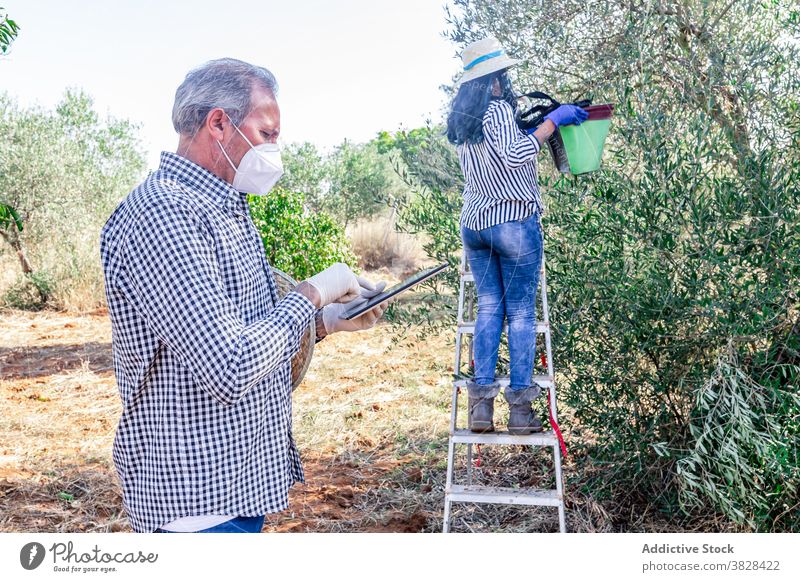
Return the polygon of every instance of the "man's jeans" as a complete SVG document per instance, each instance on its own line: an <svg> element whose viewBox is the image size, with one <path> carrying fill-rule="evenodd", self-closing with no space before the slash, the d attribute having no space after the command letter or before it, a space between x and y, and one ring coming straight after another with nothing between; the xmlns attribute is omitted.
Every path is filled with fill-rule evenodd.
<svg viewBox="0 0 800 582"><path fill-rule="evenodd" d="M260 533L264 523L265 515L255 517L238 517L209 528L197 531L192 533ZM155 533L178 533L165 530L159 529Z"/></svg>
<svg viewBox="0 0 800 582"><path fill-rule="evenodd" d="M461 233L465 252L475 281L478 298L478 311L474 336L475 382L481 386L494 382L500 340L504 318L508 319L508 338L510 357L510 390L521 390L530 387L534 364L536 336L535 301L543 253L543 242L538 213L524 220L505 222L477 232L462 226Z"/></svg>

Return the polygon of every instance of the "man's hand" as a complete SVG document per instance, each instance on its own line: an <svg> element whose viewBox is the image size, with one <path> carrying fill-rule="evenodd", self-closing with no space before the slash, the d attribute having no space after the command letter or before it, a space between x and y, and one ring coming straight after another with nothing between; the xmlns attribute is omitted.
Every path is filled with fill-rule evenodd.
<svg viewBox="0 0 800 582"><path fill-rule="evenodd" d="M331 304L325 307L322 312L322 317L326 334L335 333L341 331L347 331L349 332L366 330L372 328L380 317L381 317L388 306L389 301L384 301L377 306L366 312L360 316L351 320L341 319L340 315L353 306L352 305L337 303Z"/></svg>
<svg viewBox="0 0 800 582"><path fill-rule="evenodd" d="M359 297L363 291L373 291L377 288L373 283L361 277L357 277L348 266L342 263L335 264L298 285L296 291L304 295L319 308L324 307L332 303L345 303Z"/></svg>

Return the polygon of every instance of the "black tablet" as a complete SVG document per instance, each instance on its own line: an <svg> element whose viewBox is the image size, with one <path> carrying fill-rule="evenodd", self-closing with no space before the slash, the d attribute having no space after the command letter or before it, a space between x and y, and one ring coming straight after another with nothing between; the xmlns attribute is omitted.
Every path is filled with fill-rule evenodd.
<svg viewBox="0 0 800 582"><path fill-rule="evenodd" d="M450 264L446 262L433 267L419 272L405 280L399 284L375 296L365 303L357 306L353 309L343 312L341 316L342 319L351 320L361 315L381 303L445 270Z"/></svg>

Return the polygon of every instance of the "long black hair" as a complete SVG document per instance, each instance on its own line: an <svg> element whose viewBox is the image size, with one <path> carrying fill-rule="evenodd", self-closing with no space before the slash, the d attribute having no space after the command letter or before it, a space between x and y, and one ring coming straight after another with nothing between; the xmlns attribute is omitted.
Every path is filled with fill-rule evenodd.
<svg viewBox="0 0 800 582"><path fill-rule="evenodd" d="M484 115L489 105L492 100L502 100L508 102L516 113L517 99L512 87L506 68L466 82L461 85L452 103L451 108L447 121L447 137L450 142L457 145L465 143L477 144L484 140L482 125ZM499 80L501 95L496 97L492 93L493 83L495 79Z"/></svg>

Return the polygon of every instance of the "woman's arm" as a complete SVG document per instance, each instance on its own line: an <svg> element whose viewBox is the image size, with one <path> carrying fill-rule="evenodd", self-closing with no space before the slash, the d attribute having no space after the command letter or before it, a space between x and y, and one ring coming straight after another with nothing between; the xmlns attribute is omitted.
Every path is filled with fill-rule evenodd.
<svg viewBox="0 0 800 582"><path fill-rule="evenodd" d="M556 131L556 126L553 121L548 119L539 126L532 134L535 139L540 143L538 144L542 144Z"/></svg>
<svg viewBox="0 0 800 582"><path fill-rule="evenodd" d="M538 141L541 145L554 133L558 126L573 124L580 124L588 118L588 114L585 110L574 105L569 104L560 106L546 116L544 121L532 134Z"/></svg>
<svg viewBox="0 0 800 582"><path fill-rule="evenodd" d="M484 137L497 153L507 168L512 169L518 168L534 159L540 150L542 142L536 140L533 136L522 133L517 126L511 106L503 101L495 101L489 107L483 121Z"/></svg>

